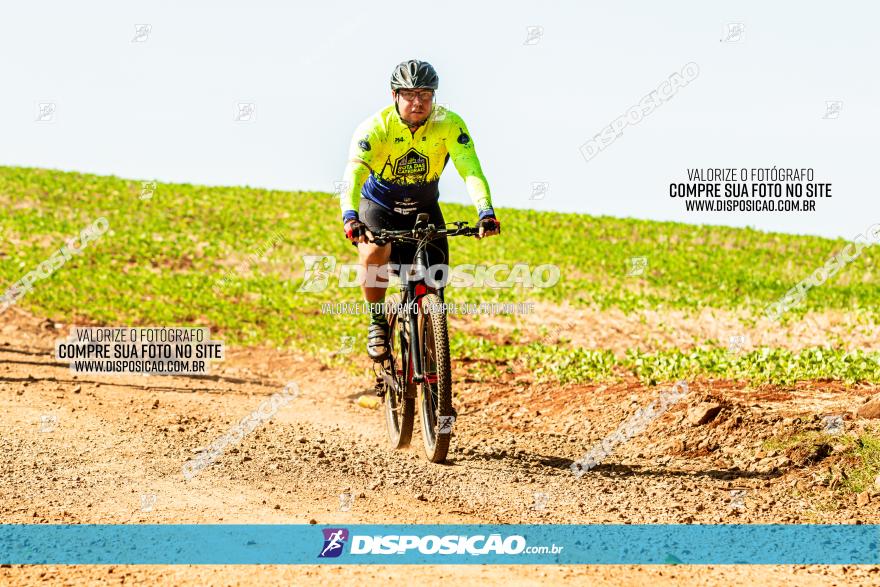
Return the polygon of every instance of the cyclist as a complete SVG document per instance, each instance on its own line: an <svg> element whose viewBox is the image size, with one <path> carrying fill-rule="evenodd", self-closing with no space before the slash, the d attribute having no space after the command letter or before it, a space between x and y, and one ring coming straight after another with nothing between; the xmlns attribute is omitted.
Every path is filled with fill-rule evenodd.
<svg viewBox="0 0 880 587"><path fill-rule="evenodd" d="M342 219L346 236L359 249L359 262L368 276L368 269L384 266L390 261L401 265L411 263L416 249L411 246L389 245L378 246L372 243L370 229L398 230L412 228L417 214L427 213L432 224L441 225L445 222L439 205L439 177L450 158L465 183L467 191L479 214L479 238L500 233L500 224L493 209L488 185L475 152L473 141L461 116L434 103L434 94L438 87L438 75L429 62L410 60L398 64L391 76L391 96L394 103L373 115L358 126L353 136L340 196ZM375 361L382 361L388 354L388 326L384 311L373 311L368 331L367 353ZM448 264L448 241L444 238L433 241L427 251L429 265ZM378 309L384 299L388 281L379 281L380 286L361 285L365 300Z"/></svg>

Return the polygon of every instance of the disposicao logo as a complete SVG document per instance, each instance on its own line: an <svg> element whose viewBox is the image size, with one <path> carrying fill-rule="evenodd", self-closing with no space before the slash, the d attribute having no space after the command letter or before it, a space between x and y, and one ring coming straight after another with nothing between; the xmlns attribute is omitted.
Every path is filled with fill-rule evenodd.
<svg viewBox="0 0 880 587"><path fill-rule="evenodd" d="M532 550L536 553L545 551L555 553L561 551L561 547L554 551L547 547L527 548L525 538L517 535L504 538L499 534L471 536L440 536L390 535L368 536L358 535L350 536L348 529L336 528L322 529L324 537L324 546L318 558L335 558L341 555L347 542L351 537L350 555L402 555L414 550L421 554L457 555L466 554L476 556L490 554L515 555Z"/></svg>
<svg viewBox="0 0 880 587"><path fill-rule="evenodd" d="M342 554L344 546L349 537L349 530L342 528L327 528L322 530L324 537L323 549L317 558L333 558L338 557Z"/></svg>

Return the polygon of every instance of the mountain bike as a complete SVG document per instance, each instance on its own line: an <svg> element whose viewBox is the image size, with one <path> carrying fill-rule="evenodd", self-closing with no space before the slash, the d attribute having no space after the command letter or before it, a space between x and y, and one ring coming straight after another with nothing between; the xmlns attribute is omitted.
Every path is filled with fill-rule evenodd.
<svg viewBox="0 0 880 587"><path fill-rule="evenodd" d="M452 404L452 387L450 353L443 287L435 288L428 284L426 247L432 240L454 236L477 236L479 229L467 226L467 222L453 222L440 226L429 224L428 214L418 214L413 230L379 230L373 232L372 242L381 245L398 242L416 242L416 252L408 272L401 271L401 291L386 298L386 315L389 326L389 355L377 365L376 394L383 398L386 423L391 446L396 449L407 447L410 443L414 427L416 397L420 398L421 429L426 456L431 462L440 463L446 459L456 414Z"/></svg>

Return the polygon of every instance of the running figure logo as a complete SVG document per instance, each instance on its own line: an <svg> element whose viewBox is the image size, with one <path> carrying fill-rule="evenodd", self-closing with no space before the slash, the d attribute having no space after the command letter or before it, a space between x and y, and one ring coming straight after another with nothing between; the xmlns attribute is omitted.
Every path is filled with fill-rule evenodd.
<svg viewBox="0 0 880 587"><path fill-rule="evenodd" d="M438 423L438 434L451 434L452 430L456 417L454 416L439 416Z"/></svg>
<svg viewBox="0 0 880 587"><path fill-rule="evenodd" d="M338 557L342 554L345 542L349 539L349 530L342 528L327 528L322 530L324 537L323 549L317 558L333 558Z"/></svg>
<svg viewBox="0 0 880 587"><path fill-rule="evenodd" d="M301 285L298 292L302 292L315 293L324 291L329 286L329 280L334 270L336 263L335 257L329 256L321 256L307 255L302 257L305 264L305 274Z"/></svg>

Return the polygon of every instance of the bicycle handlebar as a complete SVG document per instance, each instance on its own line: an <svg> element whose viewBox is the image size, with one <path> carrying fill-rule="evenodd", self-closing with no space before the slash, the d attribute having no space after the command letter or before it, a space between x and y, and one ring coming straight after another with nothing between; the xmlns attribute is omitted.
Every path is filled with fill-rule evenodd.
<svg viewBox="0 0 880 587"><path fill-rule="evenodd" d="M369 241L374 244L383 245L390 243L413 239L418 240L434 240L440 238L454 236L475 236L479 235L479 228L475 227L467 227L467 222L450 222L439 228L432 224L416 228L400 230L390 230L382 229L378 231L371 231L374 237ZM454 226L453 231L445 227L449 226Z"/></svg>

